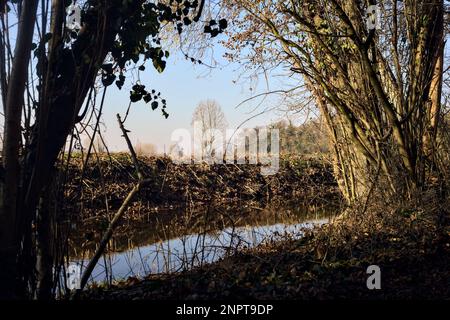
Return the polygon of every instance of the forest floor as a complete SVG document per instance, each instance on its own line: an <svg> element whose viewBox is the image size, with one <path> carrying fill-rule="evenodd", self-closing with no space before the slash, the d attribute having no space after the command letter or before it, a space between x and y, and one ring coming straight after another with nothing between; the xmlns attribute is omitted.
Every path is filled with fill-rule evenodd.
<svg viewBox="0 0 450 320"><path fill-rule="evenodd" d="M215 263L180 273L164 275L151 275L144 279L130 278L111 287L93 287L82 295L82 299L132 300L147 299L184 299L189 300L242 299L298 299L313 300L336 299L450 299L450 199L439 202L432 191L414 198L414 203L385 203L381 206L375 204L384 200L374 197L374 201L365 208L348 209L345 214L328 224L310 231L300 240L287 239L267 242L255 248L244 250L235 255L227 257ZM381 270L381 290L368 290L366 283L368 278L367 269L368 265L378 265Z"/></svg>

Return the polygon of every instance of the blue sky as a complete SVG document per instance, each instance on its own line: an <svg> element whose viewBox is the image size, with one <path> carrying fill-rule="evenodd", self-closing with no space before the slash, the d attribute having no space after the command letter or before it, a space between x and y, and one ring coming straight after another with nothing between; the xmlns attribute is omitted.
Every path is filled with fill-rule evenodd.
<svg viewBox="0 0 450 320"><path fill-rule="evenodd" d="M236 108L240 103L258 93L267 91L266 81L251 82L246 80L238 80L243 71L238 64L230 64L222 58L223 51L217 43L215 50L215 57L222 66L212 69L205 66L195 65L174 50L168 60L166 69L161 75L150 66L140 75L141 81L148 88L160 91L163 98L167 100L167 110L170 115L168 119L164 118L159 109L154 111L143 102L133 104L125 126L131 131L130 136L133 143L151 143L157 146L159 152L163 152L165 144L167 149L171 143L170 138L171 134L175 129L182 128L189 129L191 125L192 113L200 101L207 99L214 99L220 104L229 124L229 128L234 128L253 115L257 114L267 107L272 108L277 101L276 97L266 99L263 104L253 111L262 99L256 99ZM105 106L102 131L111 149L116 151L125 149L126 147L118 127L116 117L117 113L125 114L129 101L129 89L132 84L128 83L120 92L115 86L111 86L105 100ZM276 112L267 112L246 123L245 127L268 124L279 119L282 115ZM272 76L269 80L270 89L273 90L280 87L278 77Z"/></svg>
<svg viewBox="0 0 450 320"><path fill-rule="evenodd" d="M236 63L230 64L223 56L225 50L222 45L217 43L219 36L212 45L213 58L217 61L218 66L212 69L205 66L197 65L186 59L179 49L171 48L166 68L162 74L158 73L149 62L145 71L140 73L141 84L145 84L147 89L154 89L161 93L162 98L167 99L167 111L170 115L168 119L164 118L159 109L154 111L143 102L133 104L125 126L131 131L130 136L133 143L154 144L161 153L172 144L170 138L173 131L180 128L190 129L193 111L200 101L208 99L216 100L222 108L230 128L235 128L247 119L259 113L265 109L274 107L279 100L276 96L266 97L261 105L262 98L255 99L237 108L235 107L242 102L257 94L285 87L286 78L269 75L268 79L261 79L251 82L241 75L245 72L240 65ZM101 130L110 151L118 151L127 150L126 144L118 127L116 113L124 115L129 103L129 93L132 83L128 78L126 84L121 91L115 85L109 86L104 106ZM279 112L268 112L245 123L244 127L252 127L269 124L283 117ZM10 22L12 26L11 40L14 44L15 36L16 17L12 13ZM3 128L3 119L0 119L0 127ZM97 96L102 96L102 88ZM212 57L204 57L204 61ZM276 70L278 74L284 71ZM36 43L38 38L36 33Z"/></svg>

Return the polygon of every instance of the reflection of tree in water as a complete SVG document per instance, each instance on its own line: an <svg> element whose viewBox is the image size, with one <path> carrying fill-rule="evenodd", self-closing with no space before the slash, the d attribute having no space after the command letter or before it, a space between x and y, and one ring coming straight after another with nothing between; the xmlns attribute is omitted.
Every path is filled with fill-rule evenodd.
<svg viewBox="0 0 450 320"><path fill-rule="evenodd" d="M259 225L235 227L229 227L213 233L202 232L195 234L185 235L143 246L139 246L120 253L105 254L104 263L98 265L94 271L92 280L102 282L114 279L124 279L131 276L143 277L151 273L168 273L179 272L216 261L223 257L234 254L241 249L254 247L266 241L270 241L284 237L299 238L304 234L304 230L310 228L314 225L325 223L328 219L313 219L292 224L286 223L278 223L267 225ZM73 262L81 265L85 261Z"/></svg>
<svg viewBox="0 0 450 320"><path fill-rule="evenodd" d="M262 209L254 207L240 208L213 208L208 216L205 210L188 210L176 209L160 211L156 214L150 214L148 218L128 222L126 227L118 230L110 242L110 252L121 252L167 240L194 234L219 234L228 228L230 233L235 229L243 227L259 227L280 224L293 225L307 220L328 218L335 212L336 208L322 208L312 210L304 206L290 206ZM90 256L93 252L98 239L92 239L88 242L85 241L85 233L92 233L101 234L97 227L101 224L96 223L93 227L98 229L77 229L77 237L72 239L73 247L70 254L74 258L79 258L83 255Z"/></svg>

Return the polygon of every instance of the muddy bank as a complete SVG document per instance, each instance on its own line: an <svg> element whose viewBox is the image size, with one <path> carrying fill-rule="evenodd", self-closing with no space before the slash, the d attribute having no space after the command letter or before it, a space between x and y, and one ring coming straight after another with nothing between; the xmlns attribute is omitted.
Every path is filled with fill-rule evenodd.
<svg viewBox="0 0 450 320"><path fill-rule="evenodd" d="M327 206L338 202L339 192L330 166L321 160L290 157L280 159L280 169L277 174L269 176L261 176L260 167L255 165L240 165L174 164L169 158L139 158L142 171L145 177L153 181L139 193L134 204L124 216L129 220L140 218L151 211L158 211L175 207L214 206L228 206L226 205L263 207L271 203L279 203L294 202L297 206L300 202L305 206ZM75 158L70 162L67 174L68 188L66 192L66 200L65 213L79 220L112 214L120 205L136 181L135 169L128 154L115 154L110 157L106 155L93 159L83 172L81 158Z"/></svg>
<svg viewBox="0 0 450 320"><path fill-rule="evenodd" d="M208 233L230 227L238 227L250 224L270 223L277 220L294 221L300 215L311 213L323 216L335 211L340 199L337 186L331 172L331 168L322 160L297 157L285 157L281 159L279 172L272 176L263 176L259 166L251 165L209 165L205 164L177 165L167 158L144 158L139 159L142 172L152 182L139 193L124 215L114 234L114 238L109 247L109 251L118 252L130 249L130 246L137 246L167 240L170 236L174 237L197 233ZM69 164L65 203L63 213L67 216L62 220L71 220L68 228L70 257L88 256L96 248L110 220L136 181L135 168L128 154L113 154L93 158L83 172L81 158L74 157Z"/></svg>

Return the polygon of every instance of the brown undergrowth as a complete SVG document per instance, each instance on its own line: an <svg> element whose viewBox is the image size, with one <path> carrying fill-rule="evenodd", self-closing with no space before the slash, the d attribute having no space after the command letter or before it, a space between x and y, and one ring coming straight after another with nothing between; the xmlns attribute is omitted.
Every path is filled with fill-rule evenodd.
<svg viewBox="0 0 450 320"><path fill-rule="evenodd" d="M115 241L110 249L114 251L123 251L132 243L136 245L144 243L157 242L168 237L168 235L177 236L200 232L207 232L245 225L251 221L261 221L266 215L269 222L278 216L276 211L317 212L323 208L329 211L340 204L339 192L329 165L322 159L294 156L282 156L280 160L280 170L273 176L263 176L258 165L241 165L175 164L169 158L159 157L139 157L141 171L151 182L136 195L133 202L125 212L114 233L114 238L130 241ZM68 180L62 213L67 216L62 221L70 221L70 233L69 240L70 256L77 257L93 251L100 240L112 217L136 181L134 165L129 155L124 153L92 155L88 166L83 171L83 158L75 156L70 160L67 172Z"/></svg>
<svg viewBox="0 0 450 320"><path fill-rule="evenodd" d="M141 157L139 161L143 175L152 181L136 197L134 202L124 215L125 220L138 220L149 213L177 207L184 207L204 206L210 204L213 198L214 206L229 205L265 206L269 203L286 202L295 199L296 204L302 203L306 206L325 206L339 202L340 196L331 168L325 161L317 159L292 156L280 159L280 169L275 175L263 176L259 166L255 165L218 164L214 165L202 164L175 164L169 158L157 157ZM106 217L116 211L136 181L134 165L128 154L113 154L109 156L105 154L92 159L84 171L81 157L72 159L69 164L64 210L72 222L100 217Z"/></svg>
<svg viewBox="0 0 450 320"><path fill-rule="evenodd" d="M242 251L236 255L228 257L216 263L179 274L150 276L143 281L132 278L109 288L98 288L89 290L83 298L96 299L243 299L251 298L262 299L450 299L450 226L449 199L438 198L433 190L416 196L413 200L403 202L387 201L375 196L363 213L360 207L348 209L346 214L328 224L310 231L301 240L285 239L281 241L269 241L256 248ZM378 265L381 269L381 290L369 290L366 285L368 276L366 272L368 265Z"/></svg>

